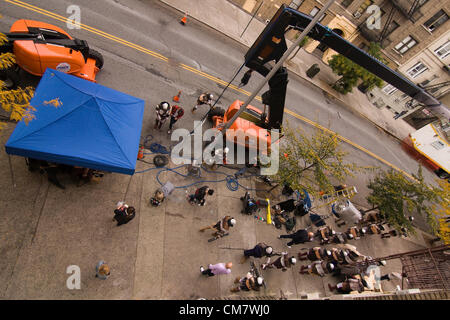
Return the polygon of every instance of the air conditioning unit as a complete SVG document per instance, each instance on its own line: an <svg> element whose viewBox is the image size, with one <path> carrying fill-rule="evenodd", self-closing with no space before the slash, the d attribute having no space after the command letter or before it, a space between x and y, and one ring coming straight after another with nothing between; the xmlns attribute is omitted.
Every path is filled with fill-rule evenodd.
<svg viewBox="0 0 450 320"><path fill-rule="evenodd" d="M361 15L362 14L358 11L357 11L353 13L353 15L355 18L359 18Z"/></svg>

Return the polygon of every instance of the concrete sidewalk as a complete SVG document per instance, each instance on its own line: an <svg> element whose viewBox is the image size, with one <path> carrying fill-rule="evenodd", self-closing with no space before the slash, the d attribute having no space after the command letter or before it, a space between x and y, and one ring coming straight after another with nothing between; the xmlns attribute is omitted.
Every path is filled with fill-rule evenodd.
<svg viewBox="0 0 450 320"><path fill-rule="evenodd" d="M67 189L61 190L48 183L45 175L28 172L22 157L11 157L17 188L11 185L7 154L0 152L0 173L4 178L0 183L0 204L4 210L0 233L4 240L0 244L0 299L188 299L228 297L232 299L279 297L281 289L288 299L301 299L309 294L321 298L332 295L326 284L338 281L330 276L322 278L298 273L300 265L309 263L304 260L286 272L274 269L264 271L267 288L258 292L242 292L235 294L230 293L235 278L244 276L249 270L249 263L239 264L243 251L228 248L251 248L258 242L270 243L277 252L286 251L295 257L300 249L316 246L317 242L287 248L285 240L276 237L287 232L284 227L280 230L249 215L241 214L244 188L232 192L225 183L207 183L216 191L205 207L187 205L185 189L176 189L162 206L155 208L150 205L149 199L159 185L156 181L157 174L161 182L171 181L177 186L191 184L196 179L180 177L169 171L161 172L142 162L138 162L136 175L106 174L100 183L91 183L79 188L66 177L59 177ZM419 232L418 237L382 239L375 235L351 242L361 253L375 257L420 249L428 246ZM237 223L228 237L209 243L210 232L200 233L198 228L214 223L227 214L237 218ZM114 206L120 199L137 208L137 217L128 224L118 227L112 220ZM199 265L233 261L232 275L209 278L200 275ZM81 270L81 290L68 290L66 267L77 264ZM94 277L94 267L101 258L111 266L111 277L105 282ZM219 171L234 175L236 170L221 168L216 172L207 172L201 178L210 181L222 180L224 176ZM255 180L241 179L240 183L249 188L260 189L269 187ZM401 270L400 261L394 260L381 270L385 273ZM308 216L297 218L296 229L305 228L311 224ZM278 187L270 196L272 204L285 199ZM393 291L399 281L383 282L383 291ZM0 143L4 143L14 128L13 124L8 124ZM328 218L326 224L339 231L345 231L349 226L337 228L332 218ZM320 214L327 215L331 211L328 206L315 210ZM255 199L266 198L266 194L251 191ZM165 133L155 134L155 139L161 142ZM187 193L193 193L197 186L188 187ZM266 216L266 210L261 209L260 216ZM153 155L144 158L151 163ZM169 163L169 167L174 168L175 164Z"/></svg>
<svg viewBox="0 0 450 320"><path fill-rule="evenodd" d="M371 104L367 97L356 88L350 93L346 95L342 95L331 88L330 84L334 83L339 77L332 72L331 68L314 55L308 53L302 49L293 59L286 63L288 69L310 83L324 91L327 95L333 98L345 106L353 112L370 121L380 129L402 141L408 134L416 130L402 119L396 120L393 119L394 115L387 109L379 109ZM250 47L266 25L257 19L253 19L245 32L241 38L241 35L251 18L250 14L226 0L199 0L195 1L185 0L159 0L162 2L182 12L188 12L188 21L193 18L224 34L240 43ZM308 78L305 72L309 67L315 63L319 64L321 72L312 79ZM287 41L289 47L292 43Z"/></svg>

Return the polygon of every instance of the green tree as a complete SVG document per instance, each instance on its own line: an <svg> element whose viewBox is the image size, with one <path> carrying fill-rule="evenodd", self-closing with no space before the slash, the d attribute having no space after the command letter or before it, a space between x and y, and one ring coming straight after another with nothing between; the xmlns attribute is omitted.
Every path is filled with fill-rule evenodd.
<svg viewBox="0 0 450 320"><path fill-rule="evenodd" d="M368 90L372 90L375 86L382 87L383 85L383 81L372 73L342 55L338 54L339 55L333 55L328 62L334 73L342 77L331 86L338 92L345 94L352 91L353 88L361 81L361 85ZM386 60L382 56L379 44L371 42L367 53L381 62L386 64Z"/></svg>
<svg viewBox="0 0 450 320"><path fill-rule="evenodd" d="M305 133L302 129L292 129L287 126L283 130L284 134L282 146L280 148L280 160L279 169L276 180L282 183L289 184L293 189L300 190L305 189L310 193L317 195L320 191L329 192L334 191L332 181L345 182L346 178L366 169L372 169L360 167L353 163L346 163L345 158L349 154L341 149L341 143L336 134L329 133L322 130L318 129L310 136Z"/></svg>
<svg viewBox="0 0 450 320"><path fill-rule="evenodd" d="M433 207L435 215L438 221L438 229L435 234L446 244L450 244L450 209L449 205L450 201L450 183L445 180L439 180L438 183L440 187L439 191L440 193L440 201Z"/></svg>
<svg viewBox="0 0 450 320"><path fill-rule="evenodd" d="M374 179L369 182L368 187L371 191L370 195L367 198L368 202L384 216L389 224L399 231L405 227L407 233L415 233L411 222L406 215L415 212L426 216L428 222L433 231L437 231L437 223L434 212L436 203L441 203L443 195L443 190L437 187L431 186L425 183L422 173L422 169L420 166L416 175L412 174L415 180L411 180L398 171L391 170L382 172L377 174Z"/></svg>
<svg viewBox="0 0 450 320"><path fill-rule="evenodd" d="M0 105L6 112L11 113L8 120L15 121L19 121L23 119L27 122L33 119L34 116L32 112L35 110L29 103L33 95L34 91L33 87L20 88L9 90L6 85L5 80L10 69L15 66L15 56L10 52L0 53L0 73L4 81L0 80ZM0 33L0 47L8 41L6 36ZM0 130L4 124L5 123L0 123Z"/></svg>

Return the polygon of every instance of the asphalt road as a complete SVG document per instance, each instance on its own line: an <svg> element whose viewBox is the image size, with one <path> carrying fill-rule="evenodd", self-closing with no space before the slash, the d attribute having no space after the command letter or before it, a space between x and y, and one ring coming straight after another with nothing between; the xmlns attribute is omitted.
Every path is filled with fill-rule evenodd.
<svg viewBox="0 0 450 320"><path fill-rule="evenodd" d="M206 91L211 92L217 97L225 86L210 79L210 75L225 82L230 80L242 64L246 48L225 36L195 21L191 20L187 26L182 26L178 23L179 13L157 1L117 0L105 0L89 1L79 0L75 2L81 9L81 23L97 29L92 32L83 29L68 30L72 36L89 41L89 45L103 54L105 59L104 67L97 77L98 83L144 99L147 103L144 123L151 123L154 117L153 112L154 105L164 100L169 101L181 89L181 104L187 111L191 108L200 92ZM354 114L347 108L326 97L323 92L295 75L291 74L286 100L286 108L336 132L372 152L408 173L417 172L418 164L400 149L399 142L382 132L366 120ZM21 18L39 20L59 26L67 30L66 23L52 13L68 17L67 9L74 1L36 0L25 2L38 8L24 7L24 3L1 0L0 5L0 31L7 31L13 22ZM345 143L344 147L350 154L348 159L360 165L378 166L384 170L388 167L365 153ZM347 184L355 184L360 192L354 199L355 203L364 205L367 192L366 184L371 175L361 174L356 177L348 179ZM230 88L224 95L219 104L225 108L236 99L244 100L247 96ZM192 120L201 118L200 112L192 116L189 111L177 125L192 130ZM291 126L299 126L310 132L315 128L286 113L285 118ZM150 125L143 128L143 136L151 134L162 143L168 143L168 136L164 133L155 133ZM251 91L261 76L254 75L245 90ZM424 170L426 181L431 182L436 178L432 173ZM242 70L233 83L238 84L244 70ZM181 67L180 63L196 69L191 71ZM262 107L256 100L253 106ZM39 8L47 10L43 15ZM158 54L168 58L163 60ZM99 30L109 34L103 35Z"/></svg>

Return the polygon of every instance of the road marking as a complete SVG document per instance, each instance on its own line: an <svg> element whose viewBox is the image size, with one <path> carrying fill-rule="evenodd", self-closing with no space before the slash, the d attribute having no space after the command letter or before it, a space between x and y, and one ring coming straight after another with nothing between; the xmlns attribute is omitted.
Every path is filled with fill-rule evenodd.
<svg viewBox="0 0 450 320"><path fill-rule="evenodd" d="M39 7L17 0L3 0L6 2L46 16L65 23L70 23L74 25L80 26L80 28L129 47L159 59L166 62L169 62L169 58L143 47L125 40L121 38L81 23L79 24L74 24L70 19ZM337 138L351 145L392 168L402 173L409 178L415 180L411 175L387 161L361 146L353 142L331 130L320 125L290 110L285 109L286 113L323 131L336 135ZM227 82L182 63L178 65L187 71L191 72L225 86L229 84ZM237 87L237 86L230 84L230 88L246 95L250 97L250 92ZM261 102L262 100L260 96L255 97L255 99Z"/></svg>

